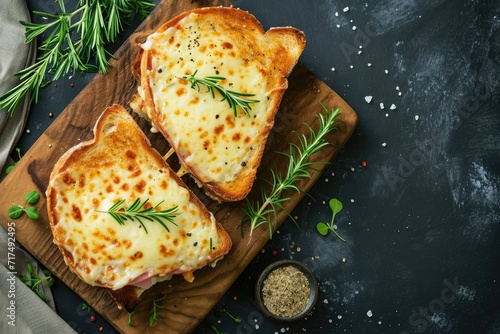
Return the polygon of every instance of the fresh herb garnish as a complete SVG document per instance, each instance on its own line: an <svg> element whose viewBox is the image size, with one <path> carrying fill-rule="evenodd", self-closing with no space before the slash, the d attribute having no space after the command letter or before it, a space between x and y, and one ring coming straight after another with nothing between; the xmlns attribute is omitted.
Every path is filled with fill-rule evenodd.
<svg viewBox="0 0 500 334"><path fill-rule="evenodd" d="M11 165L6 168L5 173L8 174L12 171L15 166L21 159L21 155L20 150L21 152L20 148L16 148L15 150L17 151L18 160L16 161Z"/></svg>
<svg viewBox="0 0 500 334"><path fill-rule="evenodd" d="M261 101L254 99L246 99L246 97L251 97L256 95L253 94L238 92L226 89L219 84L220 81L226 80L226 78L221 76L214 76L196 77L197 69L194 73L188 76L181 77L191 83L191 88L196 89L200 92L200 84L206 87L208 93L209 91L214 99L215 97L215 91L219 92L222 97L221 102L226 101L231 109L232 107L235 119L237 116L237 107L241 108L246 115L250 117L249 110L253 109L251 108L250 103L257 103Z"/></svg>
<svg viewBox="0 0 500 334"><path fill-rule="evenodd" d="M169 209L157 210L157 208L165 201L161 201L154 206L145 207L149 200L148 198L142 202L138 197L129 207L123 207L125 200L123 199L117 202L107 211L101 211L97 210L97 212L105 212L110 214L120 225L124 225L126 220L136 221L141 224L147 235L148 233L147 229L142 219L149 221L155 221L162 225L169 233L170 231L165 221L177 226L173 219L175 216L174 214L179 207L175 206Z"/></svg>
<svg viewBox="0 0 500 334"><path fill-rule="evenodd" d="M45 23L19 22L26 27L25 42L29 43L40 35L45 37L38 49L42 52L34 64L16 73L20 79L20 83L0 97L0 110L6 109L11 116L24 95L31 93L31 101L37 102L39 89L49 83L70 72L94 72L98 70L105 74L109 65L107 58L112 55L105 48L106 44L114 42L117 35L122 32L128 18L135 12L140 14L143 19L154 4L148 1L139 0L123 1L112 1L104 0L86 1L80 0L76 9L72 12L67 11L63 0L55 0L60 7L56 14L34 11L32 12L43 19ZM90 61L97 62L97 66L90 63Z"/></svg>
<svg viewBox="0 0 500 334"><path fill-rule="evenodd" d="M41 271L45 274L45 277L41 277L36 274L31 263L27 263L27 268L30 275L20 275L20 280L40 297L43 301L47 302L46 296L40 290L41 285L43 282L47 282L47 285L50 289L54 282L51 272L45 269Z"/></svg>
<svg viewBox="0 0 500 334"><path fill-rule="evenodd" d="M216 325L212 324L210 324L209 328L210 326L210 330L211 329L217 334L225 334L217 329Z"/></svg>
<svg viewBox="0 0 500 334"><path fill-rule="evenodd" d="M132 312L127 312L128 316L127 322L127 326L129 326L133 327L134 325L132 319L132 315L136 312L134 311Z"/></svg>
<svg viewBox="0 0 500 334"><path fill-rule="evenodd" d="M87 304L86 303L82 303L82 305L81 310L85 311L85 310L89 312L93 309Z"/></svg>
<svg viewBox="0 0 500 334"><path fill-rule="evenodd" d="M237 324L241 323L241 319L240 317L236 317L229 313L229 312L226 307L223 307L220 311L220 313L223 313L230 317L233 321Z"/></svg>
<svg viewBox="0 0 500 334"><path fill-rule="evenodd" d="M8 208L8 214L11 219L18 219L25 212L29 218L35 220L39 219L39 215L36 208L32 206L29 206L26 208L22 205L15 204ZM35 205L40 199L40 195L37 191L33 190L25 195L25 204Z"/></svg>
<svg viewBox="0 0 500 334"><path fill-rule="evenodd" d="M331 208L332 212L332 218L330 223L319 222L316 226L317 230L321 235L326 236L330 230L331 231L341 240L344 241L347 241L339 235L334 225L334 221L336 214L340 212L343 208L343 204L337 199L336 198L332 198L329 202L329 207Z"/></svg>
<svg viewBox="0 0 500 334"><path fill-rule="evenodd" d="M269 233L271 239L276 227L277 217L277 210L280 209L284 210L283 203L291 198L283 195L284 191L289 190L301 191L294 183L311 177L310 172L315 164L324 164L328 162L314 162L308 160L312 155L324 149L326 146L331 145L325 138L327 134L336 129L335 124L335 119L340 113L340 108L328 110L322 103L320 103L326 116L320 113L316 115L319 120L319 128L317 133L306 123L310 136L309 140L304 134L298 135L299 145L293 143L289 143L290 151L288 154L280 152L279 153L289 158L289 162L287 171L284 177L281 173L271 170L272 176L272 180L267 182L271 185L271 189L269 193L263 188L261 192L261 201L257 201L253 203L247 198L247 208L243 209L245 215L242 219L242 223L249 221L252 233L254 229L264 224L268 225ZM295 223L295 219L288 213L287 214Z"/></svg>
<svg viewBox="0 0 500 334"><path fill-rule="evenodd" d="M158 309L161 309L165 307L160 305L157 302L161 301L164 297L161 297L163 298L153 300L152 308L150 312L151 316L149 318L149 322L150 328L159 318L163 318L163 316L162 315L158 313Z"/></svg>

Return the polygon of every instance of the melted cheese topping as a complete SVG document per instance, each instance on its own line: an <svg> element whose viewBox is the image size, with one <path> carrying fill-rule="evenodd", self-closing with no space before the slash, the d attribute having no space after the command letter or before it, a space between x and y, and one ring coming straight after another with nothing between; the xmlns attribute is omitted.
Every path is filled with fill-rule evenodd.
<svg viewBox="0 0 500 334"><path fill-rule="evenodd" d="M206 183L213 181L219 183L231 182L247 166L253 149L262 138L260 132L266 123L267 88L265 76L271 75L267 69L264 46L256 44L255 38L241 39L245 34L245 26L229 26L230 22L215 22L196 13L192 13L180 21L173 27L150 35L142 47L151 57L150 69L147 73L154 102L159 115L156 119L165 131L174 149L190 168L197 170L196 174L199 181ZM196 72L196 77L221 76L227 79L218 83L226 89L256 95L248 98L261 101L250 105L250 118L238 107L238 114L235 119L233 110L217 91L213 97L206 87L201 85L199 91L192 88L190 83L182 78ZM153 119L153 111L148 110L148 118ZM221 31L235 32L222 35ZM139 88L139 95L144 96L144 92Z"/></svg>
<svg viewBox="0 0 500 334"><path fill-rule="evenodd" d="M118 289L128 284L141 275L149 276L175 274L194 270L212 261L209 253L219 245L215 220L211 214L208 218L190 200L190 192L168 176L168 171L163 171L129 150L114 160L95 158L103 164L95 163L79 164L60 174L51 181L51 186L58 190L55 211L56 218L54 236L55 243L63 247L71 254L70 258L65 258L69 265L86 283ZM165 222L171 232L167 232L158 222L143 221L147 229L148 235L138 222L127 220L122 226L106 212L113 204L124 198L129 206L136 198L149 199L148 203L152 206L164 201L157 209L161 210L179 206L174 221L178 226Z"/></svg>

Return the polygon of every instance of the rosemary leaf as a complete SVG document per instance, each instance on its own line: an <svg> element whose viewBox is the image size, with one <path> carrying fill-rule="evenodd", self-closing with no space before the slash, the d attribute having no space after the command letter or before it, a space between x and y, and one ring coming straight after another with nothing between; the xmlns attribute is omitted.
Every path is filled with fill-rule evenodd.
<svg viewBox="0 0 500 334"><path fill-rule="evenodd" d="M250 103L257 103L261 101L254 99L247 99L247 97L252 97L256 95L254 94L239 92L228 90L219 84L220 81L226 80L226 78L221 76L214 76L196 77L197 70L189 76L183 76L182 78L187 80L191 84L191 88L196 89L200 92L200 85L207 87L207 92L211 92L212 98L215 98L215 90L222 96L221 102L226 101L233 112L235 119L238 115L237 108L239 107L245 114L246 116L250 117L249 111L251 109Z"/></svg>
<svg viewBox="0 0 500 334"><path fill-rule="evenodd" d="M167 232L171 232L165 223L167 222L177 226L173 219L178 208L177 205L169 209L160 210L156 209L165 201L161 201L154 206L146 206L149 200L149 198L143 201L138 198L129 206L127 207L124 206L125 200L123 199L118 201L114 204L106 211L97 210L97 212L106 213L110 214L120 225L125 225L125 221L129 220L138 222L144 229L147 235L148 231L143 221L155 222L159 223Z"/></svg>
<svg viewBox="0 0 500 334"><path fill-rule="evenodd" d="M14 74L20 78L19 84L0 96L0 110L6 110L12 116L22 98L27 94L31 95L30 101L37 102L40 88L66 74L78 72L94 72L98 70L105 74L110 66L108 59L111 55L104 47L108 44L114 42L117 35L123 31L127 19L136 11L143 19L154 3L148 1L138 0L125 1L121 0L111 1L107 0L79 1L75 10L71 12L66 10L64 0L56 0L59 7L58 14L52 14L39 11L33 11L34 15L43 19L43 23L25 22L20 22L25 28L25 42L29 43L37 38L44 38L39 44L40 55L34 64Z"/></svg>
<svg viewBox="0 0 500 334"><path fill-rule="evenodd" d="M318 162L309 160L312 155L322 150L327 146L333 145L324 138L327 134L336 129L336 117L341 113L339 108L329 110L320 102L324 112L324 116L321 112L316 115L320 123L317 133L306 123L309 134L309 138L303 134L301 135L297 134L299 144L290 143L289 148L289 153L277 152L289 158L289 163L285 176L271 169L272 180L265 180L270 185L270 189L267 193L265 187L261 187L261 200L253 203L247 198L246 201L246 208L243 208L244 216L242 219L242 225L246 222L250 222L250 236L254 230L262 225L267 225L271 239L276 228L277 220L277 210L284 210L283 203L291 199L282 194L287 190L302 192L295 184L300 181L311 177L310 172L315 170L314 166L320 164L325 164L328 162ZM295 222L290 212L284 212Z"/></svg>

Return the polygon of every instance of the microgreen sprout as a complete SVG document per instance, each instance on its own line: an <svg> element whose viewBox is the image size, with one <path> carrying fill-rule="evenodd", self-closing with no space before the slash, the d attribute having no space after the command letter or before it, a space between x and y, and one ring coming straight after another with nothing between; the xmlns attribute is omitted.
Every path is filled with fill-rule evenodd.
<svg viewBox="0 0 500 334"><path fill-rule="evenodd" d="M88 304L84 303L83 303L81 309L81 310L85 311L86 309L89 313L92 309Z"/></svg>
<svg viewBox="0 0 500 334"><path fill-rule="evenodd" d="M321 235L326 236L330 230L331 231L341 240L346 241L345 239L340 236L336 230L334 225L334 221L336 214L340 212L343 208L343 206L341 202L337 199L336 198L332 198L329 202L329 207L331 208L332 212L332 218L330 223L319 222L316 226L316 227L318 231Z"/></svg>
<svg viewBox="0 0 500 334"><path fill-rule="evenodd" d="M11 165L6 168L5 173L8 174L12 171L15 166L21 159L21 155L20 150L21 152L20 148L16 148L15 150L16 150L18 158L18 160L16 161Z"/></svg>
<svg viewBox="0 0 500 334"><path fill-rule="evenodd" d="M132 315L136 312L134 311L132 312L126 312L128 313L127 326L129 326L133 327L134 325L132 319Z"/></svg>
<svg viewBox="0 0 500 334"><path fill-rule="evenodd" d="M214 324L210 324L210 328L217 334L224 334L223 332L219 331L215 325Z"/></svg>
<svg viewBox="0 0 500 334"><path fill-rule="evenodd" d="M39 215L36 208L32 206L28 206L26 209L23 205L15 204L8 208L8 214L11 219L18 219L25 212L29 218L35 220L39 219ZM33 205L37 203L40 199L40 195L37 191L33 190L25 195L25 204Z"/></svg>
<svg viewBox="0 0 500 334"><path fill-rule="evenodd" d="M158 302L162 300L165 297L161 297L163 298L153 300L152 307L151 312L150 310L151 315L149 318L149 326L151 327L159 318L163 318L163 316L162 315L158 313L158 309L161 309L165 307L158 304Z"/></svg>
<svg viewBox="0 0 500 334"><path fill-rule="evenodd" d="M233 321L237 324L241 323L241 321L240 317L236 317L229 313L229 312L226 307L223 307L220 311L220 313L223 313L230 317Z"/></svg>
<svg viewBox="0 0 500 334"><path fill-rule="evenodd" d="M20 280L40 297L45 303L47 300L45 296L40 289L42 283L47 281L47 285L50 289L54 282L51 272L45 269L41 271L44 273L45 277L41 277L36 274L31 263L27 263L27 268L30 275L20 275Z"/></svg>

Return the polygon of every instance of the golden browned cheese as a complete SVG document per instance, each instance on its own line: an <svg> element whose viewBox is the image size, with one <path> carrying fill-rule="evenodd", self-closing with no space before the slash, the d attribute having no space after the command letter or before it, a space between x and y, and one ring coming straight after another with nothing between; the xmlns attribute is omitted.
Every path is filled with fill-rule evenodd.
<svg viewBox="0 0 500 334"><path fill-rule="evenodd" d="M177 154L182 165L205 190L209 196L220 201L237 201L245 197L251 189L261 160L265 145L283 94L287 87L287 79L305 46L305 34L291 27L269 29L266 33L255 17L244 11L235 8L219 7L209 7L186 12L166 23L144 42L133 69L140 83L137 94L131 105L134 110L152 122L153 127L163 134ZM249 103L248 115L238 106L236 115L219 91L215 91L213 96L205 86L193 87L187 79L194 74L199 78L214 76L224 78L217 82L223 89L254 95L246 98L260 101Z"/></svg>
<svg viewBox="0 0 500 334"><path fill-rule="evenodd" d="M77 145L62 156L51 174L47 193L47 207L55 244L59 247L68 266L87 284L109 288L120 306L137 303L141 289L129 285L145 281L153 283L168 278L173 274L184 274L191 279L193 271L214 262L227 253L231 247L230 238L213 216L152 147L145 136L129 114L121 106L115 105L103 111L94 128L95 139ZM130 206L136 199L149 200L144 208L159 205L156 210L164 210L177 207L173 223L165 222L169 231L156 221L143 220L144 226L137 221L126 220L122 226L106 211L119 201L124 200L124 207Z"/></svg>

